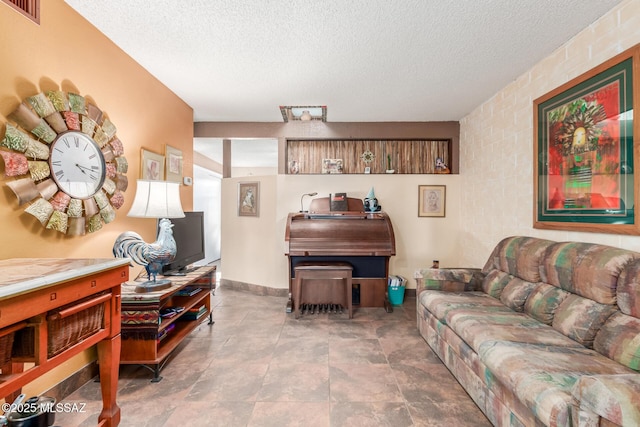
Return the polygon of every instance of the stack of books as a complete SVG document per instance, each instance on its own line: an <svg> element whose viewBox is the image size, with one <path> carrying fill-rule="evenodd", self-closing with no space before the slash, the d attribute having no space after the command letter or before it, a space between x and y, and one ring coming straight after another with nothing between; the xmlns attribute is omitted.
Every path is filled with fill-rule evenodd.
<svg viewBox="0 0 640 427"><path fill-rule="evenodd" d="M195 307L187 311L181 318L181 319L188 320L196 320L198 319L207 313L207 309L206 305L203 305L198 308Z"/></svg>
<svg viewBox="0 0 640 427"><path fill-rule="evenodd" d="M203 289L199 287L188 286L176 292L177 297L178 296L192 296L198 293Z"/></svg>
<svg viewBox="0 0 640 427"><path fill-rule="evenodd" d="M160 314L163 319L166 319L171 318L176 316L183 311L184 311L184 307L168 307L160 310Z"/></svg>
<svg viewBox="0 0 640 427"><path fill-rule="evenodd" d="M158 342L162 341L176 326L175 323L173 323L166 328L159 332L158 333L158 339L157 337Z"/></svg>

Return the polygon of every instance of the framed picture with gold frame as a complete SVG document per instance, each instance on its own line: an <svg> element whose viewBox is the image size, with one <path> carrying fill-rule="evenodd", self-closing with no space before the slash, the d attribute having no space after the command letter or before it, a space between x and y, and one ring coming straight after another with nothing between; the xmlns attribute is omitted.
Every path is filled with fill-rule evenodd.
<svg viewBox="0 0 640 427"><path fill-rule="evenodd" d="M238 216L259 217L259 204L260 200L259 187L259 182L240 182L238 185Z"/></svg>
<svg viewBox="0 0 640 427"><path fill-rule="evenodd" d="M166 181L175 182L182 182L183 170L183 156L182 151L175 148L169 145L165 145L165 154L166 170L165 177Z"/></svg>
<svg viewBox="0 0 640 427"><path fill-rule="evenodd" d="M445 217L446 199L446 185L419 185L418 217Z"/></svg>
<svg viewBox="0 0 640 427"><path fill-rule="evenodd" d="M140 173L141 179L150 180L164 180L164 167L165 157L156 153L145 149L141 149L141 166Z"/></svg>

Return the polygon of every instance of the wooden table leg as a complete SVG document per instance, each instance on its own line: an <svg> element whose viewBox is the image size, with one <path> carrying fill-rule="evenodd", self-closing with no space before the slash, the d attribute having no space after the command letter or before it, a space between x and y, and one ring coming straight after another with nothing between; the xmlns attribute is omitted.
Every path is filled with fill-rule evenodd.
<svg viewBox="0 0 640 427"><path fill-rule="evenodd" d="M121 413L116 400L118 386L119 366L119 360L121 348L121 337L119 334L114 337L100 341L97 346L98 354L100 378L103 406L102 412L99 417L99 426L114 427L119 426Z"/></svg>

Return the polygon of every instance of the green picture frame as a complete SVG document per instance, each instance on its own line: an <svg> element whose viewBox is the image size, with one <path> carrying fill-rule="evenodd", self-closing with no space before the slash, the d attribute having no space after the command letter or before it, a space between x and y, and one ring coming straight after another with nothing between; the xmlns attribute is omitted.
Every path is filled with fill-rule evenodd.
<svg viewBox="0 0 640 427"><path fill-rule="evenodd" d="M638 188L638 176L633 171L638 162L638 149L634 142L634 135L640 135L632 113L637 109L639 84L636 69L640 63L640 45L636 45L534 101L534 228L622 234L640 234L638 212L635 208L635 194Z"/></svg>

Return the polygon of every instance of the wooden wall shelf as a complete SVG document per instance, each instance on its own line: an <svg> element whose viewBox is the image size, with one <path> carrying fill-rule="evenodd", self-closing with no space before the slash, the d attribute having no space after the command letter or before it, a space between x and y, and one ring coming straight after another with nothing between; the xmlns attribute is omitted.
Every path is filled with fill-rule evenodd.
<svg viewBox="0 0 640 427"><path fill-rule="evenodd" d="M340 159L341 169L338 173L347 174L360 174L365 173L365 168L369 166L371 174L385 174L388 167L388 156L391 156L391 167L395 174L428 174L439 173L436 169L436 158L442 158L447 166L451 164L451 140L447 139L428 140L424 139L396 140L342 140L324 139L322 140L286 140L286 150L287 174L319 174L328 173L324 167L325 159ZM362 158L365 152L371 153L372 160L368 163Z"/></svg>

